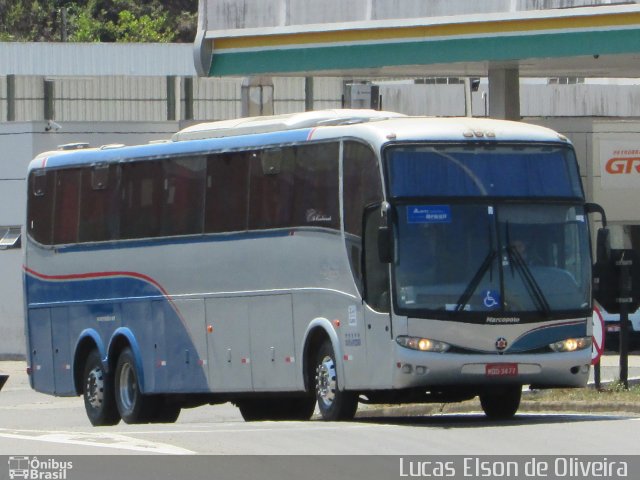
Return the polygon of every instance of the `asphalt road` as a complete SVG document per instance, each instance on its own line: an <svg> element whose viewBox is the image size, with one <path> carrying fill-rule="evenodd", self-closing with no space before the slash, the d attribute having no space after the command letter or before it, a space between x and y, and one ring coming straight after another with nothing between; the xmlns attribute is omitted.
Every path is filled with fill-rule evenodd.
<svg viewBox="0 0 640 480"><path fill-rule="evenodd" d="M32 391L28 384L23 362L0 362L0 371L12 375L0 394L0 455L146 455L150 454L263 455L511 455L630 455L638 453L637 432L640 428L640 418L616 413L603 415L542 413L522 414L507 422L490 422L479 412L402 417L391 414L361 417L349 423L330 423L317 420L306 422L243 422L236 408L228 404L184 410L176 424L148 425L127 425L122 423L114 427L93 428L86 418L81 398L57 398Z"/></svg>

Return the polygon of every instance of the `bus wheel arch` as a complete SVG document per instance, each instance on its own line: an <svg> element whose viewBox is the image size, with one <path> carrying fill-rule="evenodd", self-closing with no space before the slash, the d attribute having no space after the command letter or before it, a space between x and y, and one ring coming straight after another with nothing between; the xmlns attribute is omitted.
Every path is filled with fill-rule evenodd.
<svg viewBox="0 0 640 480"><path fill-rule="evenodd" d="M325 341L330 341L330 338L325 329L321 327L317 326L308 332L305 344L303 356L303 370L305 391L313 392L315 387L314 381L315 375L315 359L320 348Z"/></svg>
<svg viewBox="0 0 640 480"><path fill-rule="evenodd" d="M82 335L75 348L73 363L73 374L74 388L77 395L83 395L83 387L85 368L88 358L92 351L97 351L100 357L103 358L104 349L100 347L99 339L97 339L90 333Z"/></svg>
<svg viewBox="0 0 640 480"><path fill-rule="evenodd" d="M303 370L305 391L314 392L315 390L316 361L318 352L323 345L328 342L336 354L336 367L339 373L338 378L338 388L344 389L344 375L343 364L341 361L340 343L334 327L329 320L322 318L315 318L309 325L305 337L303 355Z"/></svg>

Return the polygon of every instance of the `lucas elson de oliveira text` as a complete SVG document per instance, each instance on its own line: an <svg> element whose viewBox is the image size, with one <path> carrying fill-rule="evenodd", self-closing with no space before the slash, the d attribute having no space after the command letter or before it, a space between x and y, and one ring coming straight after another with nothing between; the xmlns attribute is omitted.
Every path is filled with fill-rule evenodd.
<svg viewBox="0 0 640 480"><path fill-rule="evenodd" d="M533 457L526 461L498 460L483 460L477 457L464 457L460 463L455 461L421 461L405 460L401 456L399 466L399 477L455 477L458 473L465 477L480 478L523 478L566 477L570 478L599 477L612 479L628 477L628 464L624 461L611 460L604 458L597 460L575 457L559 457L551 461Z"/></svg>

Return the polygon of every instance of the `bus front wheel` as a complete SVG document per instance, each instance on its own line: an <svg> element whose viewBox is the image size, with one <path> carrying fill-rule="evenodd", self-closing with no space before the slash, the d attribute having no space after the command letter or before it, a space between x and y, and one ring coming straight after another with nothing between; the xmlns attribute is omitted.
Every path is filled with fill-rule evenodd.
<svg viewBox="0 0 640 480"><path fill-rule="evenodd" d="M120 420L120 415L117 408L114 392L114 383L112 378L105 370L101 360L100 355L97 350L92 350L87 357L85 364L83 380L83 394L85 409L90 422L95 426L105 426L116 425Z"/></svg>
<svg viewBox="0 0 640 480"><path fill-rule="evenodd" d="M322 345L318 351L315 364L315 386L318 408L324 420L330 421L351 420L355 415L358 405L358 396L356 393L338 389L338 379L336 359L331 342L327 340Z"/></svg>
<svg viewBox="0 0 640 480"><path fill-rule="evenodd" d="M522 390L522 386L516 385L517 386L498 387L494 390L484 392L480 394L480 400L483 411L488 418L496 420L503 420L513 417L518 410L521 398Z"/></svg>

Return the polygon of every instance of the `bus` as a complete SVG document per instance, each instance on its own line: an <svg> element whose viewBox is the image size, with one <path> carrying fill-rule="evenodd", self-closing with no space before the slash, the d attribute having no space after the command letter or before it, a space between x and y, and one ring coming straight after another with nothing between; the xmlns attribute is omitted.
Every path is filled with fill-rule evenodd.
<svg viewBox="0 0 640 480"><path fill-rule="evenodd" d="M518 411L522 388L585 387L591 361L592 263L588 213L575 152L567 137L545 128L516 122L470 118L421 118L370 110L331 110L205 123L181 130L170 140L143 145L90 148L80 144L40 155L29 164L24 274L28 367L32 389L53 395L82 397L91 424L175 422L183 408L232 402L246 420L309 420L317 409L324 420L352 420L359 404L456 402L478 397L488 418L510 418Z"/></svg>

